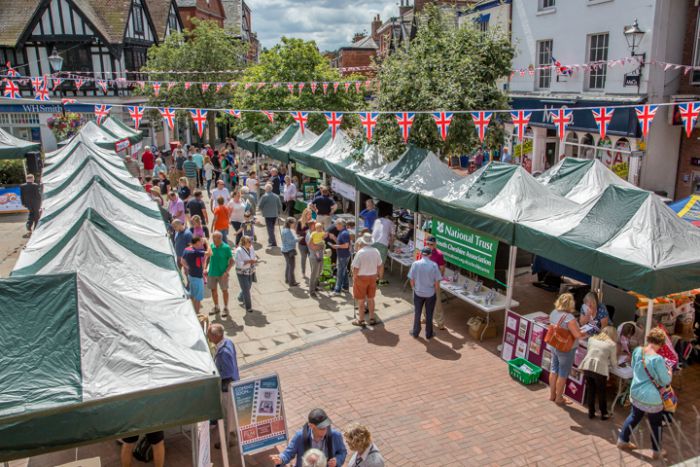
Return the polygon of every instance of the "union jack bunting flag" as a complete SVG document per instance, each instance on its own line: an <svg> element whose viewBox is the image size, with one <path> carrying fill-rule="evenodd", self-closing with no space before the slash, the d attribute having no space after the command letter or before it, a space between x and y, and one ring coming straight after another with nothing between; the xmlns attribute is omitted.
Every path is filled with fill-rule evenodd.
<svg viewBox="0 0 700 467"><path fill-rule="evenodd" d="M479 111L477 112L470 112L479 138L482 143L483 143L485 137L486 131L494 112Z"/></svg>
<svg viewBox="0 0 700 467"><path fill-rule="evenodd" d="M191 115L197 129L199 137L201 138L203 134L204 128L206 127L207 117L208 111L204 109L190 109Z"/></svg>
<svg viewBox="0 0 700 467"><path fill-rule="evenodd" d="M685 103L678 103L679 112L680 116L685 128L686 133L688 138L690 138L697 121L700 114L700 102L689 102Z"/></svg>
<svg viewBox="0 0 700 467"><path fill-rule="evenodd" d="M650 127L655 116L658 106L656 105L644 105L640 106L635 106L635 110L639 123L642 132L643 138L647 139L646 138L650 130Z"/></svg>
<svg viewBox="0 0 700 467"><path fill-rule="evenodd" d="M525 135L526 129L529 123L532 113L527 111L520 110L518 111L512 111L511 114L512 124L515 126L518 142L522 143Z"/></svg>
<svg viewBox="0 0 700 467"><path fill-rule="evenodd" d="M108 116L112 106L103 104L101 105L94 105L94 111L96 118L97 125L101 125L102 123Z"/></svg>
<svg viewBox="0 0 700 467"><path fill-rule="evenodd" d="M304 133L306 124L308 121L308 112L303 112L297 111L295 112L291 112L292 115L295 122L299 125L301 132L302 136Z"/></svg>
<svg viewBox="0 0 700 467"><path fill-rule="evenodd" d="M159 112L160 112L165 123L167 124L171 131L174 131L175 116L175 110L172 108L159 108Z"/></svg>
<svg viewBox="0 0 700 467"><path fill-rule="evenodd" d="M401 131L402 137L405 144L407 144L410 134L411 129L415 116L415 112L403 112L395 114L396 119Z"/></svg>
<svg viewBox="0 0 700 467"><path fill-rule="evenodd" d="M438 128L441 137L444 142L447 137L450 124L454 114L451 112L436 112L432 114L432 115Z"/></svg>
<svg viewBox="0 0 700 467"><path fill-rule="evenodd" d="M325 112L324 114L332 134L332 139L335 139L338 130L342 122L343 113L337 112Z"/></svg>
<svg viewBox="0 0 700 467"><path fill-rule="evenodd" d="M134 124L135 129L139 130L140 123L144 115L144 106L128 106L127 108L130 116Z"/></svg>
<svg viewBox="0 0 700 467"><path fill-rule="evenodd" d="M592 113L595 121L599 129L599 133L602 139L606 137L607 130L610 122L612 118L614 112L614 108L602 107L598 109L592 109Z"/></svg>
<svg viewBox="0 0 700 467"><path fill-rule="evenodd" d="M378 112L360 112L359 114L361 123L365 128L367 141L371 142L372 140L374 128L377 125L379 114Z"/></svg>

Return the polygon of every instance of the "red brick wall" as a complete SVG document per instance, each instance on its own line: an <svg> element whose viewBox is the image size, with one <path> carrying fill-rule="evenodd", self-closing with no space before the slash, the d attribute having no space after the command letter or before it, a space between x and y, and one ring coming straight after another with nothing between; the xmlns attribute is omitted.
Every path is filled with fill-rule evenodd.
<svg viewBox="0 0 700 467"><path fill-rule="evenodd" d="M354 49L342 49L340 52L339 66L342 68L351 67L365 67L371 65L372 58L376 56L376 52L370 49L366 50ZM343 75L347 75L352 74L352 72L343 72ZM357 72L368 76L369 72Z"/></svg>
<svg viewBox="0 0 700 467"><path fill-rule="evenodd" d="M675 195L675 199L681 199L686 197L693 193L694 185L693 181L694 177L694 171L700 173L700 167L691 165L691 158L700 158L700 130L696 128L688 139L683 129L679 153L679 160ZM693 2L688 2L688 12L686 22L686 28L682 63L686 65L691 65L693 61L698 13L700 7L695 6ZM691 80L692 72L685 75L681 75L681 80L678 93L688 95L700 95L700 85L692 85ZM688 182L684 182L685 177L689 178Z"/></svg>
<svg viewBox="0 0 700 467"><path fill-rule="evenodd" d="M195 17L199 19L214 21L222 28L225 15L221 2L217 0L210 0L207 4L207 0L197 0L197 7L180 7L179 11L186 29L193 29L191 18Z"/></svg>

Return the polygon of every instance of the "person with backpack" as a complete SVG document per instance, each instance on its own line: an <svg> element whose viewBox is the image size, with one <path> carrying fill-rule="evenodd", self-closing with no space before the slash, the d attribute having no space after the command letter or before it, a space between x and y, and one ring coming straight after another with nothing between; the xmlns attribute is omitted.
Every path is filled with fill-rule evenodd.
<svg viewBox="0 0 700 467"><path fill-rule="evenodd" d="M575 301L572 293L563 293L555 302L555 309L551 313L549 319L550 325L545 338L548 349L552 355L549 379L550 393L550 400L560 405L569 405L573 403L563 397L567 380L574 362L576 351L578 347L578 339L585 338L586 334L581 331L574 315L575 307Z"/></svg>
<svg viewBox="0 0 700 467"><path fill-rule="evenodd" d="M285 450L281 454L270 456L276 466L286 465L296 457L295 467L302 467L302 458L309 449L318 449L326 455L328 467L343 467L347 455L347 451L341 432L331 427L331 421L323 409L317 408L309 412L308 421L302 429L298 430Z"/></svg>

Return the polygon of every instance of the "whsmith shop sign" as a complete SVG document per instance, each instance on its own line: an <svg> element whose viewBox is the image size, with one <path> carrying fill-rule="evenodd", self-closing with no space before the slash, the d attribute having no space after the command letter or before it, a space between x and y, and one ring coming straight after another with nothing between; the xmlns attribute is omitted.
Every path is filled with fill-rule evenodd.
<svg viewBox="0 0 700 467"><path fill-rule="evenodd" d="M63 109L62 105L58 104L10 104L8 105L0 105L0 113L61 113ZM94 112L94 106L82 104L69 104L64 107L67 112Z"/></svg>
<svg viewBox="0 0 700 467"><path fill-rule="evenodd" d="M453 225L433 218L433 227L432 231L436 238L438 247L444 255L446 261L459 267L489 279L494 279L495 267L498 244L498 240L467 229L457 227Z"/></svg>

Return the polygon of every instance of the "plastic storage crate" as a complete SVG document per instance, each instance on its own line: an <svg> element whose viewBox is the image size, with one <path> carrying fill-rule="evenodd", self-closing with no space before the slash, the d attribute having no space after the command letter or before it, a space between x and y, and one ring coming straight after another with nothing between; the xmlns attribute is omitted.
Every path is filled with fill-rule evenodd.
<svg viewBox="0 0 700 467"><path fill-rule="evenodd" d="M514 379L525 385L535 384L539 380L542 370L543 369L522 358L516 358L509 361L508 362L510 376ZM528 373L522 369L523 365L532 370Z"/></svg>

